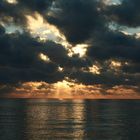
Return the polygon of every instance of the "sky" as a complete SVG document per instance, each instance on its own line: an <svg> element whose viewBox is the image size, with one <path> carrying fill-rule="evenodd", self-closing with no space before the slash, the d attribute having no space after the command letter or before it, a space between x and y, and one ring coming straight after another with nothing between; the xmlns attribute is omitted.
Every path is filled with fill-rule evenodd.
<svg viewBox="0 0 140 140"><path fill-rule="evenodd" d="M139 29L140 21L140 0L67 0L1 0L0 3L0 96L30 96L82 96L86 97L93 96L105 96L110 95L112 96L123 95L123 97L132 96L139 96L140 90L140 27Z"/></svg>

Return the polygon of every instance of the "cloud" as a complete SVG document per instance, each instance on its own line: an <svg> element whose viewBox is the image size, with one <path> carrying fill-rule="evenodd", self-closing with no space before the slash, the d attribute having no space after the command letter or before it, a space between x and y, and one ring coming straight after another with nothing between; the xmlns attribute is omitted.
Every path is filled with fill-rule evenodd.
<svg viewBox="0 0 140 140"><path fill-rule="evenodd" d="M140 60L139 51L140 53L140 46L139 48L140 43L140 39L135 37L136 36L128 35L127 35L121 32L117 31L108 30L104 30L102 33L98 32L95 37L94 35L92 39L93 40L91 43L91 47L88 49L87 54L89 56L96 59L101 60L105 60L113 58L120 58L126 60L130 60L135 62L139 62Z"/></svg>
<svg viewBox="0 0 140 140"><path fill-rule="evenodd" d="M110 87L108 88L118 85L129 85L136 86L140 83L139 82L140 75L137 75L133 76L135 75L120 73L116 74L110 71L103 72L103 73L99 75L87 72L79 71L75 71L77 72L74 72L70 74L70 78L74 79L78 82L82 83L86 85L95 85L93 84L97 85L100 84L107 88Z"/></svg>
<svg viewBox="0 0 140 140"><path fill-rule="evenodd" d="M118 22L120 24L131 27L136 27L140 26L140 19L139 15L140 11L140 1L138 0L122 0L121 4L117 5L110 6L107 8L107 12L111 19L114 21Z"/></svg>
<svg viewBox="0 0 140 140"><path fill-rule="evenodd" d="M62 81L67 78L72 81L78 84L81 83L87 85L102 85L104 89L117 86L134 86L139 87L140 80L140 71L139 67L140 57L139 53L140 51L140 39L134 34L124 34L121 30L121 28L113 30L108 26L110 22L118 23L118 26L125 25L127 28L139 26L139 0L123 0L122 3L114 5L106 4L98 0L58 0L17 0L17 3L13 4L9 3L4 0L0 1L0 83L2 87L1 89L4 91L3 85L15 85L22 84L26 82L38 82L57 83L58 81ZM47 28L52 26L57 29L57 33L60 32L65 39L61 39L60 42L58 36L52 40L48 40L46 39L42 41L40 36L36 37L34 35L29 28L29 21L27 17L35 19L38 17L34 15L39 15L41 20L42 20L40 25L44 25L47 21ZM18 25L22 28L23 32L8 33L4 31L8 24ZM79 47L83 44L86 44L83 55L78 55L82 52L70 54L71 51L75 49L81 51ZM98 68L98 72L93 72L94 68ZM42 54L45 59L41 59L40 54ZM36 22L35 29L38 25L38 22ZM90 71L92 67L93 71ZM112 66L112 61L114 65ZM119 64L119 66L115 65Z"/></svg>
<svg viewBox="0 0 140 140"><path fill-rule="evenodd" d="M53 1L54 0L29 0L31 1L25 0L17 0L17 3L15 4L8 3L6 0L2 0L1 2L0 0L0 17L1 21L6 22L4 23L9 23L13 22L19 25L25 26L27 23L26 15L31 15L35 12L37 12L43 15L46 14L48 9L51 5Z"/></svg>
<svg viewBox="0 0 140 140"><path fill-rule="evenodd" d="M62 55L61 50L62 52L62 50L60 46L54 43L53 44L49 43L42 43L38 42L36 38L31 37L29 33L24 32L23 34L18 33L8 34L1 34L0 37L0 69L0 83L15 83L29 81L39 81L54 82L63 79L63 74L57 71L58 67L57 69L58 65L53 62L46 63L41 61L38 54L44 51L49 55L49 49L50 49L48 45L55 46ZM50 56L51 59L54 56Z"/></svg>
<svg viewBox="0 0 140 140"><path fill-rule="evenodd" d="M46 17L48 21L52 24L56 25L66 37L68 41L74 44L82 43L87 40L88 40L92 32L95 30L102 28L103 25L104 27L103 18L100 17L100 13L98 8L98 4L96 0L87 0L89 1L81 0L68 0L62 1L64 0L58 0L60 1L55 1L54 5L51 10L49 15Z"/></svg>
<svg viewBox="0 0 140 140"><path fill-rule="evenodd" d="M0 26L0 35L3 35L5 32L5 30L3 26Z"/></svg>
<svg viewBox="0 0 140 140"><path fill-rule="evenodd" d="M15 83L31 81L44 81L49 83L53 83L59 81L60 81L65 77L64 73L59 71L58 67L60 66L66 68L66 69L72 67L78 68L83 67L87 67L89 64L88 60L84 59L81 59L77 56L69 57L68 55L68 51L61 45L51 41L41 42L36 38L34 38L27 32L22 33L22 34L18 32L10 34L6 34L4 29L1 25L0 30L0 78L0 83L4 84L9 83ZM49 62L47 61L42 61L40 57L39 58L41 52L42 53L47 56L50 60Z"/></svg>
<svg viewBox="0 0 140 140"><path fill-rule="evenodd" d="M25 0L17 0L20 6L21 4L21 7L24 7L33 11L38 11L40 13L46 12L47 10L47 8L49 8L54 0L29 0L31 1Z"/></svg>
<svg viewBox="0 0 140 140"><path fill-rule="evenodd" d="M125 64L122 68L122 70L127 73L136 74L138 74L140 71L140 65L138 61L138 63L134 63L130 62L131 63Z"/></svg>

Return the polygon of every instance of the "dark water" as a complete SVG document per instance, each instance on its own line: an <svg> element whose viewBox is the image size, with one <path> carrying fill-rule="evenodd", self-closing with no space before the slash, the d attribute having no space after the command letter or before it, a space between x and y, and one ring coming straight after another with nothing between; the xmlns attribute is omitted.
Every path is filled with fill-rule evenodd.
<svg viewBox="0 0 140 140"><path fill-rule="evenodd" d="M24 100L0 99L0 140L68 140L66 139L73 140L140 140L140 100L66 100L62 101L58 100L43 100L38 99L32 100L33 99Z"/></svg>

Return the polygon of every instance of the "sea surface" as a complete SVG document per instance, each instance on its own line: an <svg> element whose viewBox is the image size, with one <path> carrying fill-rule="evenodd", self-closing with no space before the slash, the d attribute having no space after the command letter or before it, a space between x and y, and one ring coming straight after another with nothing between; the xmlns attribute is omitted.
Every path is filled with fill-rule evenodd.
<svg viewBox="0 0 140 140"><path fill-rule="evenodd" d="M140 140L140 100L57 100L35 99L0 99L0 140Z"/></svg>

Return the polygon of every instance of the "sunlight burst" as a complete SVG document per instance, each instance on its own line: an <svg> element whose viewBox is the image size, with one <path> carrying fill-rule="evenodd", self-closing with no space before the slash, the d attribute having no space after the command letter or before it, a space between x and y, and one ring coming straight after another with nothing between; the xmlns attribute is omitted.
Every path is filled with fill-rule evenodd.
<svg viewBox="0 0 140 140"><path fill-rule="evenodd" d="M7 0L8 3L13 4L17 4L17 0Z"/></svg>
<svg viewBox="0 0 140 140"><path fill-rule="evenodd" d="M100 73L100 68L98 66L94 65L91 67L89 67L89 72L99 75Z"/></svg>
<svg viewBox="0 0 140 140"><path fill-rule="evenodd" d="M65 36L58 30L56 26L49 24L46 20L45 22L43 18L39 13L35 12L34 15L30 16L32 15L26 15L28 25L28 29L29 29L32 35L37 36L39 37L41 41L51 40L57 43L59 43L65 46L68 46L69 44L66 40Z"/></svg>
<svg viewBox="0 0 140 140"><path fill-rule="evenodd" d="M49 62L50 60L48 56L42 53L39 54L40 59L46 62Z"/></svg>
<svg viewBox="0 0 140 140"><path fill-rule="evenodd" d="M77 45L71 48L71 50L69 50L69 54L67 55L71 56L77 54L80 56L78 57L84 57L86 53L88 45L86 44L77 44Z"/></svg>
<svg viewBox="0 0 140 140"><path fill-rule="evenodd" d="M110 66L111 64L111 68L112 67L118 68L122 66L121 62L113 60L113 62L112 60Z"/></svg>

